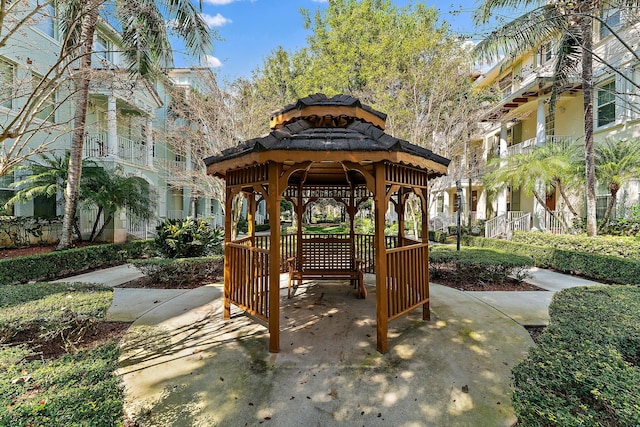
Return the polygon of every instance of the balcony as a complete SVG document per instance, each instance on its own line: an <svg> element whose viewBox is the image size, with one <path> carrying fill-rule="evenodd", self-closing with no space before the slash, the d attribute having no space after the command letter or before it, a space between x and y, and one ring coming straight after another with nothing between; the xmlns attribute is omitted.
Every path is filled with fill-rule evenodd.
<svg viewBox="0 0 640 427"><path fill-rule="evenodd" d="M85 136L83 155L84 158L100 158L105 157L110 154L114 154L121 160L140 166L148 166L147 161L147 145L139 141L134 141L121 136L117 137L117 153L111 153L109 149L108 138L107 132L87 132Z"/></svg>

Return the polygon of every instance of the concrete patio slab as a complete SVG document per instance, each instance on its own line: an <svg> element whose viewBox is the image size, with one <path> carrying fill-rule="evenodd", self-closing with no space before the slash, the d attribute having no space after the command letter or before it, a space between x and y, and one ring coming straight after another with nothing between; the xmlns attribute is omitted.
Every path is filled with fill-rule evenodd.
<svg viewBox="0 0 640 427"><path fill-rule="evenodd" d="M187 289L152 289L130 288L114 288L114 292L112 304L106 314L106 321L133 322L144 314L156 307L188 291Z"/></svg>
<svg viewBox="0 0 640 427"><path fill-rule="evenodd" d="M467 293L436 285L432 286L432 321L422 322L420 309L390 323L390 353L381 356L375 349L375 287L369 284L370 298L358 300L349 286L324 282L314 286L300 289L298 296L289 300L282 292L281 325L281 353L268 354L266 329L236 311L229 323L222 320L221 288L206 286L183 294L145 314L133 324L122 343L121 373L126 389L126 410L133 419L147 426L185 425L194 426L228 425L233 426L269 424L281 426L321 425L414 426L511 426L515 419L510 403L510 370L525 354L532 342L526 331L512 320Z"/></svg>

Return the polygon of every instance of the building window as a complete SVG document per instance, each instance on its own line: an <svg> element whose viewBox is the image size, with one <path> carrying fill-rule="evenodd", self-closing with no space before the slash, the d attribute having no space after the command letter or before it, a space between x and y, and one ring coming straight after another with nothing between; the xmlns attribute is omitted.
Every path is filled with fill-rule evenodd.
<svg viewBox="0 0 640 427"><path fill-rule="evenodd" d="M107 38L100 34L97 34L94 45L94 51L99 59L109 61L107 62L112 62L112 55L111 44Z"/></svg>
<svg viewBox="0 0 640 427"><path fill-rule="evenodd" d="M39 218L52 218L56 217L56 197L52 196L48 197L43 195L41 196L36 196L33 201L34 205L34 217Z"/></svg>
<svg viewBox="0 0 640 427"><path fill-rule="evenodd" d="M437 195L436 202L436 212L439 213L443 213L444 211L444 194L441 193Z"/></svg>
<svg viewBox="0 0 640 427"><path fill-rule="evenodd" d="M13 174L8 174L0 178L0 216L4 215L8 215L10 216L14 215L13 205L5 208L5 204L10 198L14 196L14 190L9 186L13 181Z"/></svg>
<svg viewBox="0 0 640 427"><path fill-rule="evenodd" d="M522 122L518 122L511 127L507 131L507 146L511 147L510 146L518 144L522 142Z"/></svg>
<svg viewBox="0 0 640 427"><path fill-rule="evenodd" d="M42 7L40 12L34 17L34 27L46 35L52 38L56 38L56 31L54 18L55 18L55 4L47 4Z"/></svg>
<svg viewBox="0 0 640 427"><path fill-rule="evenodd" d="M32 72L32 87L34 91L39 87L38 94L44 99L35 115L36 118L51 122L55 122L55 93L50 85L49 81L45 80L41 75Z"/></svg>
<svg viewBox="0 0 640 427"><path fill-rule="evenodd" d="M615 80L614 80L602 85L597 88L597 126L601 127L614 122L616 117L615 98Z"/></svg>
<svg viewBox="0 0 640 427"><path fill-rule="evenodd" d="M611 8L607 9L603 9L601 17L602 21L600 24L600 30L599 35L601 39L605 38L612 34L612 30L616 30L621 24L621 13L619 9L615 8Z"/></svg>
<svg viewBox="0 0 640 427"><path fill-rule="evenodd" d="M551 61L553 57L552 45L549 41L549 43L542 44L538 53L538 62L540 66L544 65L550 61Z"/></svg>
<svg viewBox="0 0 640 427"><path fill-rule="evenodd" d="M505 96L509 95L512 93L512 89L513 77L511 72L506 75L506 76L499 80L498 86L499 86L500 91L504 97Z"/></svg>
<svg viewBox="0 0 640 427"><path fill-rule="evenodd" d="M2 59L0 59L0 106L7 108L13 108L13 93L15 81L15 65Z"/></svg>
<svg viewBox="0 0 640 427"><path fill-rule="evenodd" d="M555 116L556 112L554 111L553 113L549 111L545 116L545 136L554 136L555 134Z"/></svg>

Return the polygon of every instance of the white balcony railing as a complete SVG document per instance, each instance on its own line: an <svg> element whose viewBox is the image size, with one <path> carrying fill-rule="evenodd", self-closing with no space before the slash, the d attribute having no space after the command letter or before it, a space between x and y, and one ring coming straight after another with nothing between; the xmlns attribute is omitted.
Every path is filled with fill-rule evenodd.
<svg viewBox="0 0 640 427"><path fill-rule="evenodd" d="M147 166L147 146L143 143L139 141L134 141L121 136L117 136L117 153L109 153L108 133L103 131L96 132L86 132L83 153L85 158L97 158L104 157L110 154L116 154L121 159L137 165Z"/></svg>
<svg viewBox="0 0 640 427"><path fill-rule="evenodd" d="M536 138L530 138L520 143L507 147L507 156L511 156L519 154L526 154L532 152L536 145Z"/></svg>
<svg viewBox="0 0 640 427"><path fill-rule="evenodd" d="M85 135L84 148L83 157L86 158L99 157L103 157L107 155L107 132L87 132Z"/></svg>
<svg viewBox="0 0 640 427"><path fill-rule="evenodd" d="M118 153L117 153L120 158L129 162L140 165L146 165L146 145L138 141L134 141L124 137L118 136L117 139Z"/></svg>
<svg viewBox="0 0 640 427"><path fill-rule="evenodd" d="M185 218L184 217L184 215L183 210L168 210L166 215L168 219L176 220Z"/></svg>

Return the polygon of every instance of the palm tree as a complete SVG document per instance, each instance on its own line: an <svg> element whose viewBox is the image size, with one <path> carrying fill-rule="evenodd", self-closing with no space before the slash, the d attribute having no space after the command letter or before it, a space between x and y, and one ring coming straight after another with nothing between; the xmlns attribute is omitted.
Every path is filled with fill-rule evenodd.
<svg viewBox="0 0 640 427"><path fill-rule="evenodd" d="M139 73L145 77L152 78L155 71L160 67L168 67L172 62L172 53L167 30L167 21L172 23L172 32L184 40L186 48L198 58L212 48L212 35L198 10L190 0L139 0L133 1L117 0L112 3L114 8L113 18L117 20L122 34L122 48L129 65L129 71ZM62 234L58 249L66 249L72 245L72 227L79 196L79 189L82 171L82 157L89 92L92 75L91 61L93 49L93 39L97 24L100 8L107 4L107 0L69 0L60 4L61 27L65 43L69 51L75 52L74 59L77 63L77 71L74 76L76 85L74 127L72 137L68 179L65 191L65 209Z"/></svg>
<svg viewBox="0 0 640 427"><path fill-rule="evenodd" d="M7 200L5 204L5 208L14 204L31 200L39 196L54 197L58 194L63 192L67 185L67 180L69 169L70 153L66 152L64 156L46 155L42 155L40 159L32 161L25 165L18 166L16 170L29 173L21 179L10 184L11 188L16 188L17 190L13 197ZM93 161L88 159L83 159L82 166L85 172L82 177L80 185L80 190L81 198L86 193L92 182L99 182L102 178L104 170ZM77 235L80 235L77 225L77 221L73 217L72 227L74 227Z"/></svg>
<svg viewBox="0 0 640 427"><path fill-rule="evenodd" d="M606 225L617 200L617 195L619 190L623 184L633 178L637 177L640 172L640 139L636 138L631 140L621 139L608 139L603 143L598 145L595 149L595 155L596 173L598 180L602 183L606 183L610 192L610 196L605 214L599 229Z"/></svg>
<svg viewBox="0 0 640 427"><path fill-rule="evenodd" d="M121 209L127 209L131 215L139 219L148 220L154 215L154 199L150 193L148 185L140 178L128 176L124 176L118 168L109 171L101 167L100 176L93 179L84 186L83 197L85 204L98 207L98 211L88 240L94 242L103 232L112 219L114 214ZM106 215L99 231L98 226L101 218Z"/></svg>
<svg viewBox="0 0 640 427"><path fill-rule="evenodd" d="M495 158L488 163L489 172L483 178L485 186L490 193L495 193L507 187L518 188L527 196L533 196L545 210L549 214L568 227L567 223L548 207L546 203L546 194L551 193L554 189L558 190L566 205L573 215L577 218L577 213L567 195L565 190L567 186L571 187L575 182L575 177L580 169L577 160L578 145L574 143L555 143L541 146L530 152L513 155L505 159Z"/></svg>
<svg viewBox="0 0 640 427"><path fill-rule="evenodd" d="M575 2L549 2L541 6L538 0L484 0L476 12L475 19L479 23L487 23L495 10L508 7L532 9L516 19L498 28L476 46L475 52L480 58L494 60L504 53L507 65L521 55L534 49L549 41L557 41L553 91L551 98L552 111L557 96L572 77L580 74L583 94L584 122L584 147L585 173L587 192L587 233L591 236L596 236L596 211L595 172L593 134L593 20L598 19L603 7L602 0L579 0Z"/></svg>

